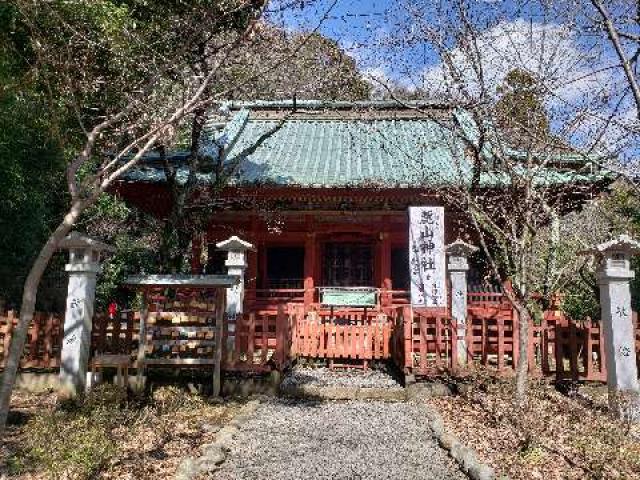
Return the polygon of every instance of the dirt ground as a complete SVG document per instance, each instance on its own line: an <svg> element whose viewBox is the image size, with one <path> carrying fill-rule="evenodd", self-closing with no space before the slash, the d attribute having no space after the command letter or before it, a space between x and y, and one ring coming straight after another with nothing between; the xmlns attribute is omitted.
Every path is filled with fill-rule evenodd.
<svg viewBox="0 0 640 480"><path fill-rule="evenodd" d="M495 469L498 475L506 475L512 479L627 479L640 478L640 427L616 420L608 412L606 387L601 385L576 385L561 393L552 385L542 381L532 381L528 406L523 410L513 406L512 381L478 376L466 383L462 394L452 397L434 398L429 401L442 415L447 429L459 437L461 441L477 450L480 456Z"/></svg>
<svg viewBox="0 0 640 480"><path fill-rule="evenodd" d="M608 411L606 386L598 385L572 385L560 391L550 383L532 380L528 405L524 410L513 405L512 381L480 373L464 379L455 379L460 390L457 395L427 400L442 414L447 429L477 451L480 457L494 468L499 476L506 475L512 479L640 479L640 426L614 419ZM180 461L187 456L198 456L200 447L214 439L216 431L234 417L241 405L237 403L208 403L196 395L171 387L159 391L142 404L127 404L118 410L116 422L108 423L107 436L113 450L90 478L107 479L152 479L172 477ZM25 480L52 478L42 466L27 460L27 431L37 418L45 421L60 411L55 393L49 392L36 394L19 391L14 396L9 425L0 447L0 476ZM47 449L64 441L64 432L54 430L40 441ZM102 422L102 416L89 416L89 427L94 420ZM388 409L383 408L375 417L382 417ZM283 435L293 428L282 428ZM386 435L395 436L390 429ZM70 419L78 416L68 413ZM226 469L235 465L232 461Z"/></svg>
<svg viewBox="0 0 640 480"><path fill-rule="evenodd" d="M182 459L197 452L201 445L212 441L218 428L226 424L240 407L238 403L209 404L195 396L178 392L183 398L176 402L176 395L156 395L151 403L141 406L127 407L124 416L107 433L115 449L113 455L91 478L104 479L146 479L171 478ZM36 416L54 412L57 399L53 392L31 393L16 391L12 403L12 411L5 437L0 447L0 479L4 475L14 479L29 480L51 478L50 474L22 460L25 453L27 423Z"/></svg>

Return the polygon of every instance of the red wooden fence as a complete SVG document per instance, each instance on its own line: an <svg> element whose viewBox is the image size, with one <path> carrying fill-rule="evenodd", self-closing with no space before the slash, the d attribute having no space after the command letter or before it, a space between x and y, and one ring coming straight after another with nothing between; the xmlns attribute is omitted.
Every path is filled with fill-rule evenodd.
<svg viewBox="0 0 640 480"><path fill-rule="evenodd" d="M368 361L373 360L390 358L390 339L393 326L388 316L383 313L369 311L365 313L361 310L341 310L335 313L328 310L317 310L306 313L303 309L297 308L294 312L296 326L293 339L296 356L334 360L355 360L363 362L366 367Z"/></svg>
<svg viewBox="0 0 640 480"><path fill-rule="evenodd" d="M302 304L280 304L276 310L255 311L226 322L223 340L223 366L225 370L264 371L283 368L295 357L314 357L332 360L354 360L365 361L390 358L406 373L420 376L480 365L504 372L513 370L519 358L518 332L519 324L512 308L501 300L498 294L475 294L469 310L465 335L467 347L467 365L458 365L456 347L456 324L445 312L413 311L407 306L390 308L381 313L376 311L352 311L334 312L318 309L309 313ZM559 311L547 311L539 323L531 326L527 345L531 373L564 379L605 381L604 344L599 323L588 320L576 322L568 319ZM28 334L27 345L21 364L23 368L58 368L59 364L63 320L61 315L36 313ZM134 356L138 347L139 317L135 312L123 311L113 320L102 314L95 315L92 336L92 352L97 353L128 353ZM0 358L6 354L18 317L13 311L0 316ZM635 313L636 348L640 353L640 331Z"/></svg>
<svg viewBox="0 0 640 480"><path fill-rule="evenodd" d="M60 317L56 315L36 312L28 331L25 351L21 360L21 368L58 368L59 364L62 335L62 326ZM0 341L2 362L4 366L4 359L8 351L13 332L18 322L18 316L16 312L10 311L0 317Z"/></svg>
<svg viewBox="0 0 640 480"><path fill-rule="evenodd" d="M476 365L493 368L499 373L514 371L520 354L518 318L510 304L498 301L497 294L482 294L483 298L469 307L465 332L467 364L461 365L457 362L455 321L443 313L424 311L414 311L412 320L409 306L393 311L395 327L392 338L393 360L405 373L419 376L454 370L458 368L470 368ZM598 322L570 320L557 310L546 311L540 322L530 326L527 345L529 368L530 373L555 377L559 380L573 380L606 381L606 368L602 330ZM636 330L636 348L640 364L640 331L635 313L634 322Z"/></svg>
<svg viewBox="0 0 640 480"><path fill-rule="evenodd" d="M275 313L271 310L257 311L246 313L234 319L229 319L225 324L223 347L223 366L226 370L247 371L257 372L270 370L276 367L280 369L287 363L290 357L291 339L291 318L287 313L284 305L280 305Z"/></svg>
<svg viewBox="0 0 640 480"><path fill-rule="evenodd" d="M408 306L395 308L392 312L395 327L391 341L394 349L393 358L395 362L405 373L420 376L426 376L454 370L457 365L455 360L457 355L455 338L457 327L455 320L449 317L445 311L436 312L413 310Z"/></svg>
<svg viewBox="0 0 640 480"><path fill-rule="evenodd" d="M292 319L287 313L285 306L281 306L276 313L269 311L244 314L235 320L225 322L222 361L224 370L262 372L284 367L291 357ZM147 364L176 366L176 360L194 343L194 347L188 355L211 359L214 326L194 323L195 314L189 311L189 323L182 322L180 326L172 326L172 318L187 313L178 311L168 312L151 312L147 334ZM119 312L114 319L99 313L94 317L92 333L92 354L130 354L134 360L139 344L140 313L127 310ZM36 313L28 334L27 345L21 361L21 368L59 368L63 332L63 315ZM0 317L0 365L4 365L4 358L9 349L12 333L18 321L17 314L11 311ZM193 362L189 367L207 364L205 362ZM188 338L183 338L185 331ZM164 336L156 338L156 334Z"/></svg>

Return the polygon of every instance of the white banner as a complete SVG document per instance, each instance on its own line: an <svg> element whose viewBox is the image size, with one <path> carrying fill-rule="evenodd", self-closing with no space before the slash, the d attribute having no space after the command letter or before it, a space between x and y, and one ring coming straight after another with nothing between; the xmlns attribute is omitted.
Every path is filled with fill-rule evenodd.
<svg viewBox="0 0 640 480"><path fill-rule="evenodd" d="M409 256L411 283L411 304L416 307L447 307L446 277L445 264L446 260L444 238L444 207L409 207Z"/></svg>

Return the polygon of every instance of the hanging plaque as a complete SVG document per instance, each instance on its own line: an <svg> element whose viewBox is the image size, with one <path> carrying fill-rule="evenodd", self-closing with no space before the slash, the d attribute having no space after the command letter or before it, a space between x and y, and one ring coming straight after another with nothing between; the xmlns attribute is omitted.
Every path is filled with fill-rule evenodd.
<svg viewBox="0 0 640 480"><path fill-rule="evenodd" d="M409 207L409 254L411 286L411 304L415 307L446 307L447 303L445 263L444 227L444 207Z"/></svg>

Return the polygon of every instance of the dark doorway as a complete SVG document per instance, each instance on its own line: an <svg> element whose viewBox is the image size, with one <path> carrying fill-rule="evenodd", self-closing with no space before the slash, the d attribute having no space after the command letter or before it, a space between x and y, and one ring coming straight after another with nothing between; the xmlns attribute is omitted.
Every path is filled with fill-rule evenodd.
<svg viewBox="0 0 640 480"><path fill-rule="evenodd" d="M267 278L267 288L280 289L303 288L304 268L304 247L267 247L267 270L266 274Z"/></svg>
<svg viewBox="0 0 640 480"><path fill-rule="evenodd" d="M408 290L410 286L409 257L408 248L405 247L401 248L392 248L391 253L391 276L393 289L400 290Z"/></svg>
<svg viewBox="0 0 640 480"><path fill-rule="evenodd" d="M371 244L359 243L326 243L324 246L323 259L323 286L342 286L346 287L365 286L373 286L373 250Z"/></svg>

